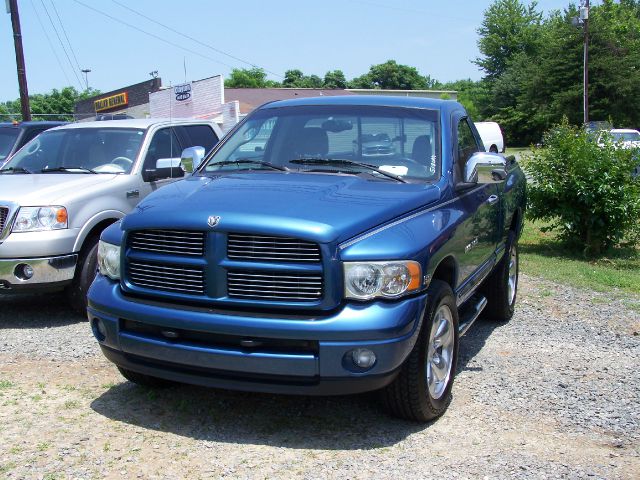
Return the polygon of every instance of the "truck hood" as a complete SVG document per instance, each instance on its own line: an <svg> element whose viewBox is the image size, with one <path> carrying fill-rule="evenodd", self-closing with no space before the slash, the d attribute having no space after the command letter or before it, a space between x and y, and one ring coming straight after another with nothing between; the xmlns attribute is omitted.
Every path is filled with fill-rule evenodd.
<svg viewBox="0 0 640 480"><path fill-rule="evenodd" d="M169 228L280 235L322 242L340 242L435 201L440 197L440 189L434 185L401 183L384 180L369 180L351 175L332 175L308 173L266 173L250 172L212 177L192 177L169 185L149 196L123 221L122 229ZM214 228L208 226L209 216L220 218Z"/></svg>
<svg viewBox="0 0 640 480"><path fill-rule="evenodd" d="M114 179L118 175L112 174L69 174L49 173L45 174L0 174L0 201L10 201L25 206L52 205L59 204L64 206L64 200L81 192Z"/></svg>

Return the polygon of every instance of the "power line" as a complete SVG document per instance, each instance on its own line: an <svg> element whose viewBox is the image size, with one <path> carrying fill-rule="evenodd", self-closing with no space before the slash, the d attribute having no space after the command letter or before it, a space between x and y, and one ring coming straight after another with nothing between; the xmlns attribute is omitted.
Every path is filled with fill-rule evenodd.
<svg viewBox="0 0 640 480"><path fill-rule="evenodd" d="M68 53L55 25L43 0L40 1L57 37L66 57L77 80L81 91L82 89L82 83L70 58Z"/></svg>
<svg viewBox="0 0 640 480"><path fill-rule="evenodd" d="M99 14L124 25L146 35L161 41L179 49L183 50L206 59L226 66L232 69L236 68L226 63L185 47L181 46L159 36L141 29L131 24L86 4L79 0L72 0L76 3Z"/></svg>
<svg viewBox="0 0 640 480"><path fill-rule="evenodd" d="M182 32L153 19L146 15L116 0L111 0L121 7L126 9L137 15L141 16L147 20L160 26L172 32L199 44L214 51L245 64L249 65L255 68L260 68L266 72L281 78L285 78L282 75L275 73L259 66L252 62L243 59L228 53L213 46L188 35Z"/></svg>
<svg viewBox="0 0 640 480"><path fill-rule="evenodd" d="M71 85L71 82L64 68L63 67L59 57L56 52L46 30L38 12L34 3L33 0L29 0L35 13L38 21L50 47L62 72L65 77L67 84Z"/></svg>
<svg viewBox="0 0 640 480"><path fill-rule="evenodd" d="M76 63L76 65L79 72L81 69L80 65L77 58L74 50L70 41L63 23L60 17L54 2L50 0L50 2L53 8L59 23L69 46L69 48Z"/></svg>

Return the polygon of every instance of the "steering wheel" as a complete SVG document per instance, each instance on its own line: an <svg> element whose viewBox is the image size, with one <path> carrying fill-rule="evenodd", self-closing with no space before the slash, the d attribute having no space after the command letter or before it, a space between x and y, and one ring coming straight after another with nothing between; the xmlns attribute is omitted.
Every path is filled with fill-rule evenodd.
<svg viewBox="0 0 640 480"><path fill-rule="evenodd" d="M132 160L128 158L123 156L119 156L119 157L114 158L110 163L117 165L126 170L133 164Z"/></svg>

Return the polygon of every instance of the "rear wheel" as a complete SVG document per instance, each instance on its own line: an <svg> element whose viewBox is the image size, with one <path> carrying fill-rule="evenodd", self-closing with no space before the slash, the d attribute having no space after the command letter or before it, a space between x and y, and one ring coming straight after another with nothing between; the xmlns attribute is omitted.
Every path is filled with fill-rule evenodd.
<svg viewBox="0 0 640 480"><path fill-rule="evenodd" d="M418 339L412 351L402 367L398 377L382 391L382 399L388 410L395 416L409 420L424 422L437 418L445 412L451 401L451 391L455 374L458 351L458 314L454 296L448 284L438 280L433 280L428 290L429 303Z"/></svg>
<svg viewBox="0 0 640 480"><path fill-rule="evenodd" d="M498 153L498 149L496 145L491 145L490 150L489 148L489 152L496 153Z"/></svg>
<svg viewBox="0 0 640 480"><path fill-rule="evenodd" d="M486 307L483 312L483 317L489 320L504 322L510 321L514 313L517 293L519 270L519 256L515 232L511 231L509 233L505 254L483 286L483 290L488 302Z"/></svg>
<svg viewBox="0 0 640 480"><path fill-rule="evenodd" d="M79 256L78 262L74 278L71 284L67 289L67 296L70 304L74 311L86 317L87 301L87 292L97 273L97 261L98 237L96 236L87 240Z"/></svg>
<svg viewBox="0 0 640 480"><path fill-rule="evenodd" d="M119 366L118 367L119 372L128 380L138 385L147 387L152 388L159 388L168 386L171 382L166 380L132 371Z"/></svg>

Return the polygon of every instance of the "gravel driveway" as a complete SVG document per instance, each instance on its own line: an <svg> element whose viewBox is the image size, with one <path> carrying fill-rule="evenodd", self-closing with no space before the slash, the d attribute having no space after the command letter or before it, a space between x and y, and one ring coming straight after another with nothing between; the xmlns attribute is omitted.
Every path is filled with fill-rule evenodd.
<svg viewBox="0 0 640 480"><path fill-rule="evenodd" d="M322 398L240 393L182 386L153 392L126 382L100 354L86 323L71 313L59 297L0 297L0 478L220 478L444 478L637 478L640 471L640 314L607 295L564 287L522 275L517 313L509 324L477 323L463 339L453 402L444 417L424 426L390 418L378 409L374 395Z"/></svg>

